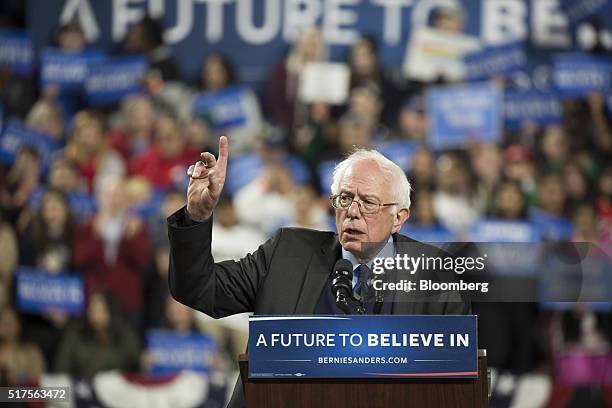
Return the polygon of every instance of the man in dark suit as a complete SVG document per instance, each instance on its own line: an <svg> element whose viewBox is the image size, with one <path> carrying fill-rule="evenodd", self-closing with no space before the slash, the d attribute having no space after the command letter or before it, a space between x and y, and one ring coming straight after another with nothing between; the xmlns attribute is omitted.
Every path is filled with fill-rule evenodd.
<svg viewBox="0 0 612 408"><path fill-rule="evenodd" d="M345 258L351 261L355 270L354 287L367 280L371 270L373 258L398 245L413 243L419 245L413 240L397 233L409 216L410 196L410 185L402 169L376 151L358 150L336 167L332 187L332 204L335 209L337 233L293 228L282 228L254 252L237 261L215 262L211 254L212 214L224 186L228 156L228 140L222 136L219 143L219 160L209 153L202 153L202 159L188 169L188 174L191 178L187 193L187 206L167 218L171 248L169 278L170 291L176 300L216 318L244 312L269 315L282 314L340 314L331 295L331 272L338 259ZM456 292L439 293L429 301L417 300L413 292L398 292L389 297L382 312L397 314L461 314L470 312L469 302ZM241 382L238 381L230 406L244 405ZM433 272L428 272L434 280L448 280L453 278ZM418 250L420 255L422 249L429 253L438 250L422 244ZM402 250L392 250L391 255Z"/></svg>

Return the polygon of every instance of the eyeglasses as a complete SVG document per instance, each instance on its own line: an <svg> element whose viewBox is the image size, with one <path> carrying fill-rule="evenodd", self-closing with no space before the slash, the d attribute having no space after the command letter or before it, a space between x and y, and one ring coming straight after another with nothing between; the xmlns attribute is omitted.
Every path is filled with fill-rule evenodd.
<svg viewBox="0 0 612 408"><path fill-rule="evenodd" d="M399 203L388 203L382 204L376 201L371 199L356 201L353 196L348 194L336 194L334 195L330 196L331 204L333 208L338 209L345 210L349 209L353 202L356 202L362 214L375 214L380 212L381 208L389 206L397 205Z"/></svg>

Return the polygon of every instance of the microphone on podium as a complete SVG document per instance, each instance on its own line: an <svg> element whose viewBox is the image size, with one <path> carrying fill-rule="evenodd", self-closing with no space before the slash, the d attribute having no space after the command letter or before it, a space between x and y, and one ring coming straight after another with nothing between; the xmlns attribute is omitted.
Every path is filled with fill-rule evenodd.
<svg viewBox="0 0 612 408"><path fill-rule="evenodd" d="M334 266L332 276L332 292L335 297L337 307L346 314L351 314L351 313L348 303L348 299L352 297L353 266L351 262L345 259L339 259Z"/></svg>

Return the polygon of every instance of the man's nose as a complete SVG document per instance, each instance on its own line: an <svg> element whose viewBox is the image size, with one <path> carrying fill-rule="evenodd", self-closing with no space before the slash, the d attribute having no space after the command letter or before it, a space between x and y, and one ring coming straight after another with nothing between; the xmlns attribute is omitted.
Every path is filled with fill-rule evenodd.
<svg viewBox="0 0 612 408"><path fill-rule="evenodd" d="M361 213L359 205L360 204L356 201L352 201L352 202L347 210L347 215L351 218L359 218L361 217Z"/></svg>

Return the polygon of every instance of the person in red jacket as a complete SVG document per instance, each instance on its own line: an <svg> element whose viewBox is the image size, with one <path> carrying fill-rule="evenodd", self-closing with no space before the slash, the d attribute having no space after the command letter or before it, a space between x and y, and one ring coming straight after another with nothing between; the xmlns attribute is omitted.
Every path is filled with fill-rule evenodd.
<svg viewBox="0 0 612 408"><path fill-rule="evenodd" d="M124 178L109 178L104 181L98 197L99 210L94 216L79 227L74 243L73 260L75 268L83 274L87 293L100 290L112 293L118 300L130 322L139 328L141 321L143 302L142 277L149 261L150 247L149 236L146 226L141 220L130 213L129 202L126 196Z"/></svg>
<svg viewBox="0 0 612 408"><path fill-rule="evenodd" d="M199 152L188 147L184 136L179 125L175 119L169 116L164 116L159 119L157 127L157 134L156 139L152 146L134 159L129 164L129 170L132 175L140 175L144 177L155 187L161 189L167 189L181 184L185 179L185 173L188 166L194 161L199 160Z"/></svg>

